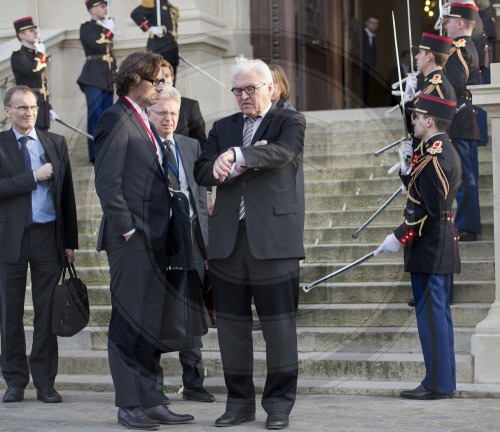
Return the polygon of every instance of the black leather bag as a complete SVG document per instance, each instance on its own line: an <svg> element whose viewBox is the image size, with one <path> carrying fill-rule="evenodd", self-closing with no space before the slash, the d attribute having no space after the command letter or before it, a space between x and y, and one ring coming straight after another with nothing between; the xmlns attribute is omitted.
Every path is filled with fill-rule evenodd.
<svg viewBox="0 0 500 432"><path fill-rule="evenodd" d="M90 316L88 293L86 285L78 278L73 264L68 265L64 269L62 277L62 284L56 286L53 294L52 305L53 309L52 322L52 332L58 336L69 337L76 334L86 327L89 322ZM67 267L69 278L65 279Z"/></svg>

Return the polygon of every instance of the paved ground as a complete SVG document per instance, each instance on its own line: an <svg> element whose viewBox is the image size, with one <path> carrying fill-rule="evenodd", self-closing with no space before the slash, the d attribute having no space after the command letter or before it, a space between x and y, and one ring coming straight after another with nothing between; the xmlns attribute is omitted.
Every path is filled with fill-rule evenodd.
<svg viewBox="0 0 500 432"><path fill-rule="evenodd" d="M458 399L435 401L408 401L396 398L369 396L330 396L300 396L290 418L291 422L288 431L383 431L387 432L458 431L466 432L500 431L500 401L496 399ZM77 391L61 391L64 400L62 404L44 404L37 401L34 390L27 390L24 403L0 404L0 432L40 432L55 431L76 432L125 431L125 428L117 423L113 394ZM192 431L215 431L214 421L224 410L224 396L218 394L216 403L207 404L182 401L179 395L173 395L171 408L174 412L194 414L196 421L193 425L173 426L162 426L159 430ZM265 412L259 407L256 422L224 430L234 432L264 430Z"/></svg>

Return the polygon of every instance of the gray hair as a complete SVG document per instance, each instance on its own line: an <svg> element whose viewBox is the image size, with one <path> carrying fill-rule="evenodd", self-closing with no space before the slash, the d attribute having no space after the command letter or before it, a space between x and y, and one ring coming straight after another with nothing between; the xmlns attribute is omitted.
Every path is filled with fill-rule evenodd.
<svg viewBox="0 0 500 432"><path fill-rule="evenodd" d="M268 65L261 60L260 59L250 60L243 58L237 58L235 63L231 67L231 81L233 86L237 76L245 74L256 73L261 80L267 83L273 82L272 75Z"/></svg>
<svg viewBox="0 0 500 432"><path fill-rule="evenodd" d="M181 103L181 95L177 89L172 86L168 86L170 87L165 87L161 92L159 97L159 101L161 99L174 99L179 105L180 107Z"/></svg>
<svg viewBox="0 0 500 432"><path fill-rule="evenodd" d="M18 86L12 87L7 90L4 96L4 98L3 103L5 107L9 106L13 95L18 92L27 93L31 93L35 96L36 100L38 100L38 96L36 92L31 89L30 87L24 85L20 85Z"/></svg>

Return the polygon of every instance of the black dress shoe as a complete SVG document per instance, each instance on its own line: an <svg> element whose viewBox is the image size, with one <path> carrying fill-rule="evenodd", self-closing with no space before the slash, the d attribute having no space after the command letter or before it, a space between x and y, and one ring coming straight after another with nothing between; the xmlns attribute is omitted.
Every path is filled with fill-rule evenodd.
<svg viewBox="0 0 500 432"><path fill-rule="evenodd" d="M194 416L187 414L176 414L169 410L164 404L149 408L144 409L145 413L152 419L162 424L170 425L185 424L194 422Z"/></svg>
<svg viewBox="0 0 500 432"><path fill-rule="evenodd" d="M447 399L453 397L453 393L441 393L435 392L431 390L426 389L422 384L414 390L403 391L399 394L401 398L416 400L426 400Z"/></svg>
<svg viewBox="0 0 500 432"><path fill-rule="evenodd" d="M158 421L151 419L145 412L143 408L136 406L138 407L124 408L119 408L118 413L118 423L121 424L129 429L148 430L158 430L160 425Z"/></svg>
<svg viewBox="0 0 500 432"><path fill-rule="evenodd" d="M163 393L162 399L162 403L165 405L170 405L171 401L167 396L167 395Z"/></svg>
<svg viewBox="0 0 500 432"><path fill-rule="evenodd" d="M40 389L37 389L37 399L45 403L58 403L62 402L62 398L60 394L55 390L53 386L48 387Z"/></svg>
<svg viewBox="0 0 500 432"><path fill-rule="evenodd" d="M240 425L240 424L255 421L255 414L243 413L230 412L226 412L215 421L215 427L228 427Z"/></svg>
<svg viewBox="0 0 500 432"><path fill-rule="evenodd" d="M184 387L183 392L183 399L188 400L200 402L205 402L210 403L215 401L215 397L202 387L198 388L192 388L192 389Z"/></svg>
<svg viewBox="0 0 500 432"><path fill-rule="evenodd" d="M24 397L24 388L20 387L17 387L12 385L8 387L3 397L3 403L20 402L22 402Z"/></svg>
<svg viewBox="0 0 500 432"><path fill-rule="evenodd" d="M265 428L271 430L278 430L283 429L288 427L289 423L289 416L287 413L277 412L275 413L270 413L267 418Z"/></svg>
<svg viewBox="0 0 500 432"><path fill-rule="evenodd" d="M477 241L477 234L472 232L464 231L459 230L458 232L459 240L460 242L464 242Z"/></svg>

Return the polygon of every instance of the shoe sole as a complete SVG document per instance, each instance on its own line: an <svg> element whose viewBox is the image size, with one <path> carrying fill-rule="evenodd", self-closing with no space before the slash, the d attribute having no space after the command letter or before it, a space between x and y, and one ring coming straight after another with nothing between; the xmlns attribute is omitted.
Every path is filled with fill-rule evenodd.
<svg viewBox="0 0 500 432"><path fill-rule="evenodd" d="M134 427L128 424L124 421L118 420L118 423L127 428L133 430L158 430L160 426L161 425L157 425L149 427Z"/></svg>
<svg viewBox="0 0 500 432"><path fill-rule="evenodd" d="M278 426L266 426L265 428L268 430L279 430L283 429L288 428L289 425L287 424L288 425Z"/></svg>
<svg viewBox="0 0 500 432"><path fill-rule="evenodd" d="M3 399L2 402L5 403L18 403L23 401L25 399Z"/></svg>
<svg viewBox="0 0 500 432"><path fill-rule="evenodd" d="M250 416L252 417L249 417L241 419L241 421L237 423L225 424L219 424L215 423L215 426L218 427L230 427L237 426L243 423L255 422L255 416Z"/></svg>

